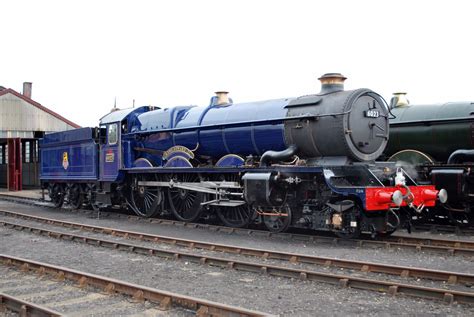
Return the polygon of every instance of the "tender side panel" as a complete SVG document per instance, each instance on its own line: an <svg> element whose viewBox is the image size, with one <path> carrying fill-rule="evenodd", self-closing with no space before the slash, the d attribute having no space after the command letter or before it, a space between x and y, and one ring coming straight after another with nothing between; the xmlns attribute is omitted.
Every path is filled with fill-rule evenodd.
<svg viewBox="0 0 474 317"><path fill-rule="evenodd" d="M46 142L41 142L40 153L41 151L40 176L40 180L97 180L98 176L98 146L94 138L92 138L92 133L83 133L86 131L79 131L78 135L73 135L65 136L61 136L57 132L55 138L58 142L54 142L50 139ZM74 141L67 141L74 139Z"/></svg>

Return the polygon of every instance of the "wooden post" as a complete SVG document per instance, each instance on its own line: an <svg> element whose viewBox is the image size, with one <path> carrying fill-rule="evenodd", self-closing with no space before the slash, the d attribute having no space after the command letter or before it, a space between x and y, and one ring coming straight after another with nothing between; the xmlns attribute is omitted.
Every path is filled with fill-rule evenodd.
<svg viewBox="0 0 474 317"><path fill-rule="evenodd" d="M21 144L21 138L11 138L7 140L8 148L8 169L7 173L8 177L8 191L18 191L22 190L22 167Z"/></svg>

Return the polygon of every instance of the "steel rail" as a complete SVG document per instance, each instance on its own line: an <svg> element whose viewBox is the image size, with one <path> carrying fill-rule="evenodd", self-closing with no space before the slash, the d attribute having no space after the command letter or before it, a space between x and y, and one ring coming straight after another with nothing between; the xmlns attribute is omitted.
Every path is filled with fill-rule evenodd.
<svg viewBox="0 0 474 317"><path fill-rule="evenodd" d="M0 312L2 312L2 308L5 308L9 310L17 313L21 316L49 317L55 317L64 316L58 312L37 304L22 300L13 296L2 293L0 293Z"/></svg>
<svg viewBox="0 0 474 317"><path fill-rule="evenodd" d="M275 276L327 283L344 287L349 287L380 292L384 292L394 295L398 293L412 296L442 300L451 303L455 301L468 304L474 304L474 293L457 291L446 289L432 288L394 282L382 281L373 279L356 277L298 269L272 265L207 256L183 252L159 249L118 242L47 230L39 228L31 228L32 232L54 238L80 242L96 246L106 247L135 253L148 256L157 256L169 259L179 260L193 263L202 264L241 271L266 274ZM430 277L437 278L447 274L449 283L455 283L459 281L465 282L473 280L474 276L462 273L428 270L426 270ZM409 275L411 268L404 268L399 275L403 277ZM24 229L29 227L15 224L11 228ZM360 270L363 271L370 270L370 265L367 265ZM415 269L420 272L424 269Z"/></svg>
<svg viewBox="0 0 474 317"><path fill-rule="evenodd" d="M474 250L474 241L459 240L441 239L424 238L408 236L392 236L387 238L383 241L392 242L410 244L441 247L455 248L470 249Z"/></svg>
<svg viewBox="0 0 474 317"><path fill-rule="evenodd" d="M474 241L458 240L441 239L394 236L386 237L380 240L366 239L348 239L324 236L316 234L312 235L292 233L274 233L264 230L241 228L234 228L216 225L196 223L190 223L173 220L153 218L145 218L127 214L127 218L139 221L146 221L151 223L175 225L193 228L204 228L220 232L231 233L235 232L250 235L266 237L279 237L285 239L290 239L298 241L319 242L329 243L337 245L343 245L361 247L365 245L369 245L387 248L392 247L410 249L418 251L429 251L439 253L447 253L451 255L459 255L474 256ZM120 216L126 216L121 214Z"/></svg>
<svg viewBox="0 0 474 317"><path fill-rule="evenodd" d="M333 267L356 270L364 272L380 273L384 274L444 281L450 284L474 285L474 274L469 274L412 267L408 267L369 262L308 255L253 248L248 248L178 238L147 234L136 232L119 230L94 226L86 227L82 225L76 224L74 228L127 238L156 243L164 243L192 249L197 249L256 257L263 259L270 259L284 261L295 264L301 263L329 267ZM54 238L78 241L100 246L111 246L115 248L129 249L135 251L146 253L166 255L169 258L188 256L188 253L173 251L166 251L111 241L74 234L55 231L47 229L18 224L0 220L0 224L9 228L19 230L24 230ZM202 260L202 256L198 256L199 260ZM221 261L220 257L215 260Z"/></svg>
<svg viewBox="0 0 474 317"><path fill-rule="evenodd" d="M180 307L194 311L198 315L239 316L273 316L265 313L197 298L143 286L79 271L36 261L24 259L3 254L0 254L0 261L3 265L16 267L25 272L29 272L33 271L40 275L52 275L55 279L62 280L66 279L77 282L79 287L83 287L90 286L100 288L111 294L118 293L130 296L139 301L147 300L152 302L159 303L161 310L168 310L173 307Z"/></svg>
<svg viewBox="0 0 474 317"><path fill-rule="evenodd" d="M463 227L455 225L428 224L415 224L417 225L413 225L413 229L412 230L416 232L423 231L433 233L441 233L446 234L444 233L454 234L458 236L470 235L474 235L474 228L470 227Z"/></svg>
<svg viewBox="0 0 474 317"><path fill-rule="evenodd" d="M16 192L3 191L5 192L0 192L0 196L2 197L11 198L16 198L20 199L31 200L39 201L42 199L40 198L29 197L19 196L11 193L15 193Z"/></svg>

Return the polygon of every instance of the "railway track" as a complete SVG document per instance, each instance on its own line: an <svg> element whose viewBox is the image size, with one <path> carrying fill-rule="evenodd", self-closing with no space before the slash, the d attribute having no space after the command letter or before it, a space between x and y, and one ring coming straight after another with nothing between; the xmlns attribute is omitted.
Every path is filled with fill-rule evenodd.
<svg viewBox="0 0 474 317"><path fill-rule="evenodd" d="M324 236L283 233L276 234L261 230L247 229L238 229L204 224L186 223L170 220L143 218L132 216L128 218L146 221L152 223L160 223L173 224L181 226L188 226L194 228L205 228L216 231L227 232L237 232L249 235L263 236L267 237L272 236L276 236L284 238L289 238L300 241L304 241L316 243L324 243L334 245L357 247L375 247L388 249L392 248L416 251L420 252L422 251L440 254L471 256L474 256L474 242L466 241L443 239L432 239L412 237L388 237L383 240L359 239L344 239ZM35 216L29 214L0 209L0 214L8 216L49 223L67 227L83 228L87 228L91 231L108 231L112 230L116 235L123 234L120 229L115 229L105 230L101 227ZM128 236L148 236L143 233L134 234L129 231ZM148 239L156 239L154 237Z"/></svg>
<svg viewBox="0 0 474 317"><path fill-rule="evenodd" d="M383 241L388 243L395 242L393 243L409 244L419 246L426 249L429 247L438 248L446 248L448 252L453 253L460 252L466 255L474 255L466 250L474 250L474 241L458 240L443 239L427 238L411 237L407 236L402 237L398 236L393 236L391 237L386 237Z"/></svg>
<svg viewBox="0 0 474 317"><path fill-rule="evenodd" d="M242 271L317 282L322 282L340 286L388 293L392 295L400 294L442 300L449 303L456 302L474 305L474 293L442 288L435 288L371 278L363 278L331 273L311 271L307 269L268 264L265 260L274 259L289 262L294 264L301 263L319 266L350 269L368 273L380 273L391 276L442 281L452 284L459 284L469 286L474 285L474 275L459 273L389 265L375 263L327 258L297 254L237 247L193 241L112 229L86 226L80 227L72 226L71 228L97 232L129 238L134 238L159 243L167 243L187 247L187 252L172 250L159 249L152 247L109 240L93 237L61 232L2 221L3 225L13 229L27 231L53 238L84 243L92 245L126 251L148 256L156 256L168 259L180 260L188 262ZM195 249L201 249L250 256L258 258L258 263L215 256L190 253Z"/></svg>
<svg viewBox="0 0 474 317"><path fill-rule="evenodd" d="M7 315L7 312L12 312L22 316L50 317L54 317L63 316L58 312L47 308L43 306L32 303L21 299L17 297L11 296L0 292L0 313Z"/></svg>
<svg viewBox="0 0 474 317"><path fill-rule="evenodd" d="M170 315L227 316L272 316L265 313L205 300L193 297L160 290L62 267L6 255L0 253L0 263L5 271L0 290L6 289L12 292L23 293L22 297L31 297L35 298L42 297L42 301L46 301L49 305L62 308L75 305L80 310L62 309L69 316L84 316L84 307L77 305L79 303L87 303L87 314L114 314L115 309L118 314L131 312L137 315L146 314L164 314L159 311L168 311ZM130 297L137 303L144 303L145 301L157 304L154 308L141 307L138 311L130 302ZM7 300L13 308L18 306L18 298L15 303L14 296L8 296ZM34 304L25 308L39 310L38 306ZM56 316L62 313L50 311L54 314L44 316ZM125 296L124 298L116 298L117 294ZM68 293L73 293L72 296L63 296ZM48 313L48 308L43 310ZM22 309L20 305L20 313Z"/></svg>
<svg viewBox="0 0 474 317"><path fill-rule="evenodd" d="M105 211L101 211L97 216L103 215L109 217L125 218L136 221L142 221L165 225L173 225L183 227L197 228L210 230L218 232L234 233L239 233L249 235L269 237L277 237L301 241L330 242L328 243L343 245L351 245L353 240L360 246L370 244L374 246L389 247L405 247L399 244L407 244L416 245L415 249L425 251L429 250L439 252L444 252L444 249L429 248L424 246L441 246L451 248L446 251L452 253L468 255L463 250L466 243L462 241L446 239L433 239L410 237L405 236L401 237L396 235L375 240L371 238L347 240L349 239L336 238L332 236L322 235L325 233L303 234L290 232L286 233L273 233L266 230L262 230L253 228L232 228L224 226L192 222L185 222L177 220L158 218L144 218L124 212L118 209L113 212ZM451 226L433 225L418 225L415 227L421 231L429 231L435 233L457 233L457 235L464 235L474 233L474 230ZM0 200L2 200L56 209L53 204L41 199L20 197L10 195L0 194ZM94 211L83 209L68 209L68 211L95 213ZM413 246L406 247L413 249ZM386 242L392 243L390 246ZM470 245L474 245L473 241Z"/></svg>
<svg viewBox="0 0 474 317"><path fill-rule="evenodd" d="M414 230L417 231L427 231L435 234L439 234L439 233L443 234L447 233L450 234L454 234L459 236L470 235L474 235L474 228L449 225L435 224L418 224L414 225Z"/></svg>

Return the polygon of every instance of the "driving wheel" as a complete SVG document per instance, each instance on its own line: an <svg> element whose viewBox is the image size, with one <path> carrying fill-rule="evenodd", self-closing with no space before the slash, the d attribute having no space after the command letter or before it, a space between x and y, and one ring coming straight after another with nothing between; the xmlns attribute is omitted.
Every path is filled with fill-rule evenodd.
<svg viewBox="0 0 474 317"><path fill-rule="evenodd" d="M130 192L130 204L134 212L138 215L144 217L151 217L155 216L160 213L161 210L160 207L162 199L162 192L159 187L153 186L140 185L139 182L147 180L145 176L137 176L133 181Z"/></svg>
<svg viewBox="0 0 474 317"><path fill-rule="evenodd" d="M170 207L173 214L177 219L183 221L187 222L191 222L196 220L200 217L204 207L200 204L204 201L204 194L200 192L195 191L178 187L172 187L168 189L168 198ZM181 183L189 183L195 182L199 179L197 175L189 174L179 175L172 178L178 185Z"/></svg>

